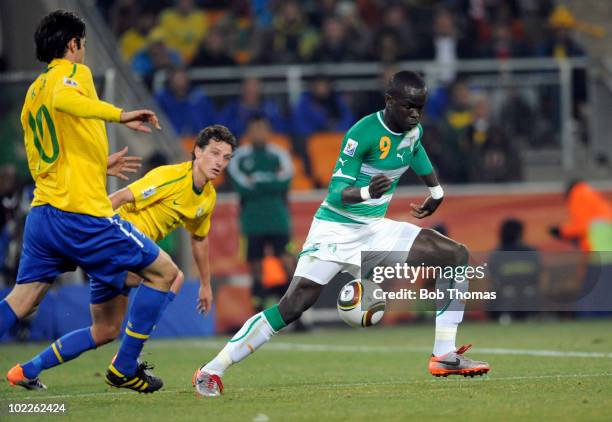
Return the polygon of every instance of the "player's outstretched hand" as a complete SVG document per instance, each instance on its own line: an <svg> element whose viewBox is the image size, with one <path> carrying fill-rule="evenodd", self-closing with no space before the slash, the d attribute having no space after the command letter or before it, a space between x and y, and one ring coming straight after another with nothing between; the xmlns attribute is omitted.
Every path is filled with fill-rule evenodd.
<svg viewBox="0 0 612 422"><path fill-rule="evenodd" d="M386 176L382 174L376 174L371 180L369 184L369 191L371 198L376 199L380 198L384 193L390 189L392 183L392 179L391 179Z"/></svg>
<svg viewBox="0 0 612 422"><path fill-rule="evenodd" d="M143 110L125 111L122 112L120 118L120 122L132 130L147 133L151 133L151 129L145 124L148 123L154 127L159 130L161 130L158 119L156 115L153 111L144 109Z"/></svg>
<svg viewBox="0 0 612 422"><path fill-rule="evenodd" d="M444 198L437 199L433 199L430 195L423 203L422 205L418 205L413 203L410 204L411 209L411 215L417 218L421 219L430 215L433 214L442 202Z"/></svg>
<svg viewBox="0 0 612 422"><path fill-rule="evenodd" d="M142 165L142 157L136 156L126 156L129 147L126 147L121 150L108 156L107 167L107 175L116 177L122 180L128 180L128 176L124 173L135 173Z"/></svg>
<svg viewBox="0 0 612 422"><path fill-rule="evenodd" d="M196 307L198 312L198 313L206 315L210 312L212 306L213 300L213 296L212 291L210 285L200 285L197 303Z"/></svg>

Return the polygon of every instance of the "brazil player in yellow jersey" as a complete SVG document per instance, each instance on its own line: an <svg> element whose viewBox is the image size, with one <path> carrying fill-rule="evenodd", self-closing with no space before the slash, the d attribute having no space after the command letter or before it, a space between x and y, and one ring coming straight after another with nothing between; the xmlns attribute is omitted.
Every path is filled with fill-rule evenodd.
<svg viewBox="0 0 612 422"><path fill-rule="evenodd" d="M153 240L158 241L180 226L184 226L191 234L192 253L200 274L200 285L197 309L206 313L210 310L213 300L210 282L208 233L211 225L211 218L216 202L216 192L211 182L224 170L231 160L233 151L236 147L236 139L225 126L213 125L202 130L196 138L191 161L178 164L161 166L152 170L143 177L124 188L110 195L112 205L122 218ZM91 331L95 347L85 343L67 359L51 359L44 361L45 350L29 361L18 366L24 368L30 378L37 379L41 371L62 364L86 351L113 341L118 336L127 309L129 288L137 285L141 278L132 273L128 273L126 288L105 294L93 295L98 299L90 305L92 325L86 328ZM164 308L173 300L183 284L183 275L180 271L167 295ZM82 330L78 330L63 336L67 337ZM39 380L38 388L46 388ZM35 366L39 360L42 364Z"/></svg>
<svg viewBox="0 0 612 422"><path fill-rule="evenodd" d="M35 31L36 57L49 65L28 88L21 116L25 147L30 171L35 183L34 200L24 228L24 241L19 266L16 286L0 305L0 337L19 319L26 317L42 299L58 275L80 266L91 276L92 304L101 296L110 295L124 288L127 271L138 273L145 280L140 284L129 313L127 328L115 360L109 366L105 380L113 386L151 393L161 388L163 382L137 363L138 357L161 311L169 288L180 272L169 256L152 241L114 213L106 189L108 161L108 143L104 122L122 123L134 130L149 132L148 122L160 130L156 115L150 110L125 111L98 99L90 69L83 64L85 52L85 23L71 12L56 11L43 18ZM73 333L52 344L32 365L35 369L51 362L68 360L85 345L96 346L89 328ZM28 370L18 365L8 382L31 388L38 388L39 379L30 377Z"/></svg>
<svg viewBox="0 0 612 422"><path fill-rule="evenodd" d="M212 305L212 295L208 259L209 245L207 236L211 225L211 218L216 202L216 192L211 182L224 171L231 159L238 141L227 127L220 125L212 125L202 130L197 136L192 154L192 161L173 165L161 166L151 171L142 178L110 196L113 208L118 209L120 216L134 225L157 242L179 226L184 226L191 235L192 253L200 274L200 288L197 308L202 312L207 313ZM175 281L171 290L177 294L180 286Z"/></svg>

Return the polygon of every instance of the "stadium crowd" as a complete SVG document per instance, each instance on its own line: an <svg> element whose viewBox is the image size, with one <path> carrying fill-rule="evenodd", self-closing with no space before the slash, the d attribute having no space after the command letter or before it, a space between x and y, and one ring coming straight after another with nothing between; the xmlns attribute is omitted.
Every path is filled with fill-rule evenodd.
<svg viewBox="0 0 612 422"><path fill-rule="evenodd" d="M265 97L260 79L248 77L242 81L241 95L233 98L213 98L207 95L205 87L191 81L185 69L270 64L364 62L379 62L386 68L380 76L381 86L399 61L434 60L446 71L440 73L438 85L430 94L424 120L428 151L443 181L449 183L521 181L520 148L553 145L558 142L558 110L545 98L554 98L555 93L539 92L530 98L517 90L506 90L501 97L473 87L468 80L455 72L452 65L456 60L480 58L501 59L524 57L570 57L584 55L583 51L570 37L574 19L564 7L555 7L555 1L450 0L438 1L329 0L289 1L263 0L239 0L228 2L209 0L186 0L147 2L140 0L99 0L98 4L116 35L122 57L151 88L156 71L167 71L167 83L154 94L180 137L194 136L198 129L214 122L226 124L240 139L251 117L262 115L268 119L275 132L286 135L296 156L303 161L307 176L313 176L308 153L309 137L318 132L343 132L364 115L383 108L383 97L380 92L355 93L339 92L334 88L334 80L322 74L314 78L296 103L290 104L286 97ZM315 175L314 185L325 186Z"/></svg>
<svg viewBox="0 0 612 422"><path fill-rule="evenodd" d="M557 14L554 21L548 21L555 9L553 0L526 1L512 0L444 0L432 1L410 0L362 0L354 1L332 0L236 0L228 2L209 0L167 0L152 2L133 0L98 1L113 30L119 38L121 52L125 60L145 75L148 69L166 65L179 65L200 67L259 64L374 61L390 63L405 60L427 60L445 58L496 58L579 55L582 51L568 36L567 25L570 21L566 15ZM142 66L142 60L151 66Z"/></svg>

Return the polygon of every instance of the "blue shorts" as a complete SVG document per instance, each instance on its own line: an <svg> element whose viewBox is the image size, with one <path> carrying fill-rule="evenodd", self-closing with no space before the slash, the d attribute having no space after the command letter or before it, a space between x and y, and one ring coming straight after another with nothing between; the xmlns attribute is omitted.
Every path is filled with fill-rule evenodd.
<svg viewBox="0 0 612 422"><path fill-rule="evenodd" d="M159 255L159 247L130 223L116 215L112 217L97 217L63 211L49 205L33 207L26 219L22 251L17 278L17 284L36 282L52 283L59 274L81 267L89 276L91 304L102 303L118 295L126 292L125 283L128 271L137 272L150 265Z"/></svg>

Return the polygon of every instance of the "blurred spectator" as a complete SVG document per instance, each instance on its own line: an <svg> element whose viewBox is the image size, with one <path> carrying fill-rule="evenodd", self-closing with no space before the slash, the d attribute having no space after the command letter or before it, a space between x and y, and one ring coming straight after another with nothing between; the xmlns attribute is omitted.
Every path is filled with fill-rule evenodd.
<svg viewBox="0 0 612 422"><path fill-rule="evenodd" d="M256 22L251 15L249 0L241 0L238 4L247 3L242 7L237 6L220 21L216 26L224 28L223 35L226 52L234 62L241 65L252 63L258 59L263 46L263 35L265 32L262 28L258 27Z"/></svg>
<svg viewBox="0 0 612 422"><path fill-rule="evenodd" d="M500 127L493 121L488 99L485 95L474 98L474 105L472 109L472 123L468 126L460 139L463 150L469 155L469 182L475 182L501 183L521 180L522 176L520 157L517 150L504 134Z"/></svg>
<svg viewBox="0 0 612 422"><path fill-rule="evenodd" d="M568 209L569 219L563 225L550 227L549 231L552 236L562 240L571 241L578 244L580 250L584 252L582 263L587 269L583 273L584 277L580 297L577 306L580 316L599 316L610 315L610 304L612 300L612 289L610 289L610 280L612 280L612 219L612 206L600 192L582 180L573 180L568 184L565 195L566 204ZM609 311L604 313L599 311Z"/></svg>
<svg viewBox="0 0 612 422"><path fill-rule="evenodd" d="M139 17L137 18L136 25L125 31L119 40L119 46L121 54L126 63L131 63L132 60L135 54L146 47L148 34L155 24L155 15L149 11L143 11Z"/></svg>
<svg viewBox="0 0 612 422"><path fill-rule="evenodd" d="M572 32L576 29L585 27L585 25L577 21L568 9L563 6L557 6L550 16L548 21L552 32L544 43L540 46L540 55L559 59L584 56L585 52L572 38ZM587 96L586 87L586 70L577 68L572 70L572 98L573 102L572 107L573 115L584 127L588 124L586 121L587 117L584 112L584 105ZM556 91L553 96L559 95ZM597 33L596 28L593 32Z"/></svg>
<svg viewBox="0 0 612 422"><path fill-rule="evenodd" d="M182 63L180 54L175 50L168 47L165 43L165 35L162 29L158 27L152 30L148 37L146 48L139 51L134 57L132 63L132 67L135 73L142 77L146 84L151 88L154 73L159 70L167 70L181 65Z"/></svg>
<svg viewBox="0 0 612 422"><path fill-rule="evenodd" d="M215 123L216 118L213 104L201 88L192 88L190 79L185 70L178 69L171 72L167 81L167 88L161 91L156 94L156 99L159 105L167 115L172 124L174 129L178 135L182 137L195 135L203 128Z"/></svg>
<svg viewBox="0 0 612 422"><path fill-rule="evenodd" d="M549 229L550 234L557 238L577 242L582 251L612 251L612 207L603 195L584 181L575 179L568 184L565 197L569 215L568 221L560 226L554 226Z"/></svg>
<svg viewBox="0 0 612 422"><path fill-rule="evenodd" d="M6 57L4 53L4 43L5 41L3 37L3 23L1 17L0 20L0 72L4 72L7 68L7 64Z"/></svg>
<svg viewBox="0 0 612 422"><path fill-rule="evenodd" d="M490 290L497 293L497 299L490 304L490 313L492 317L499 318L501 322L508 322L512 319L522 319L537 310L538 287L542 271L541 258L539 252L533 247L523 241L524 225L520 220L511 218L503 221L499 233L499 247L488 257L488 267L491 284Z"/></svg>
<svg viewBox="0 0 612 422"><path fill-rule="evenodd" d="M194 58L191 65L195 67L231 66L237 64L228 53L227 45L223 37L222 29L216 28L212 28L209 32L201 45Z"/></svg>
<svg viewBox="0 0 612 422"><path fill-rule="evenodd" d="M503 22L499 22L493 29L493 33L492 42L485 45L485 47L481 47L477 53L479 57L487 58L506 59L520 57L528 57L533 55L533 51L531 51L528 45L524 42L515 40L513 37L512 29L509 23Z"/></svg>
<svg viewBox="0 0 612 422"><path fill-rule="evenodd" d="M519 145L533 145L536 141L537 137L536 122L538 118L534 109L528 100L522 95L520 90L516 87L512 87L503 91L503 96L499 114L499 120L504 133L515 142Z"/></svg>
<svg viewBox="0 0 612 422"><path fill-rule="evenodd" d="M160 16L160 26L164 31L166 45L180 52L182 60L188 64L193 58L198 48L200 42L204 37L208 29L208 22L206 16L203 11L196 8L193 0L177 0L175 7L164 10Z"/></svg>
<svg viewBox="0 0 612 422"><path fill-rule="evenodd" d="M337 15L343 24L346 32L348 41L354 54L356 54L357 58L363 60L367 59L367 53L371 47L372 39L372 31L365 25L359 12L359 9L356 3L349 1L343 1L338 4L337 11Z"/></svg>
<svg viewBox="0 0 612 422"><path fill-rule="evenodd" d="M270 99L264 99L262 92L261 83L259 79L252 77L248 77L243 80L242 87L242 92L240 98L232 101L221 111L219 118L220 122L229 128L238 139L244 134L249 120L256 115L263 115L269 120L275 132L282 133L288 133L287 120L281 113L280 108L276 102Z"/></svg>
<svg viewBox="0 0 612 422"><path fill-rule="evenodd" d="M440 108L443 110L441 119L438 124L443 145L441 151L443 155L443 162L439 168L445 181L458 183L464 183L469 180L468 167L464 164L468 161L469 151L465 150L466 144L460 142L466 130L473 123L472 106L472 94L466 81L459 79L452 84L449 90L451 95L447 104L442 104Z"/></svg>
<svg viewBox="0 0 612 422"><path fill-rule="evenodd" d="M379 42L377 47L384 46L385 40L392 33L397 40L395 45L397 60L411 59L415 59L419 58L419 54L416 35L406 7L401 3L394 3L384 9L382 25L379 27L377 38Z"/></svg>
<svg viewBox="0 0 612 422"><path fill-rule="evenodd" d="M309 22L313 27L318 28L322 28L324 25L324 23L327 18L337 16L339 11L340 3L338 0L315 0L310 2L309 7L307 7L308 16Z"/></svg>
<svg viewBox="0 0 612 422"><path fill-rule="evenodd" d="M17 180L16 169L15 165L11 164L5 164L0 167L0 283L9 286L15 282L16 278L19 258L21 250L22 233L26 215L26 210L29 209L29 197L23 194L23 191Z"/></svg>
<svg viewBox="0 0 612 422"><path fill-rule="evenodd" d="M398 71L397 67L391 64L383 67L382 72L378 75L377 82L377 87L373 90L365 90L352 94L351 110L354 110L356 118L358 119L385 108L384 94L391 76Z"/></svg>
<svg viewBox="0 0 612 422"><path fill-rule="evenodd" d="M387 65L400 61L405 58L401 56L402 50L397 46L402 44L397 32L391 29L386 29L378 32L375 36L373 42L373 46L368 57L368 60L373 61L377 61Z"/></svg>
<svg viewBox="0 0 612 422"><path fill-rule="evenodd" d="M340 19L332 16L325 19L323 23L322 34L319 44L313 55L312 60L318 62L338 62L353 61L357 59L357 54L352 49L348 39L346 29Z"/></svg>
<svg viewBox="0 0 612 422"><path fill-rule="evenodd" d="M294 0L288 0L280 3L280 13L274 18L273 27L267 36L268 40L264 44L270 47L262 51L260 61L267 63L296 63L308 61L311 58L318 41L318 35L316 30L308 24L306 16L302 12L298 3Z"/></svg>
<svg viewBox="0 0 612 422"><path fill-rule="evenodd" d="M422 57L435 60L439 69L438 78L442 83L448 83L454 80L456 76L456 63L458 59L472 57L472 51L470 43L461 38L455 24L454 18L451 12L446 9L439 9L434 17L434 23L433 27L434 31L433 37L423 47Z"/></svg>
<svg viewBox="0 0 612 422"><path fill-rule="evenodd" d="M109 10L109 19L111 28L114 33L119 35L123 33L136 25L140 11L140 5L138 0L116 0Z"/></svg>
<svg viewBox="0 0 612 422"><path fill-rule="evenodd" d="M270 305L265 302L269 299L275 302L283 294L293 270L293 257L288 254L287 249L290 238L290 216L287 200L287 195L294 170L290 155L284 150L267 142L272 135L269 123L263 116L255 115L249 121L247 135L249 143L238 148L228 168L228 172L235 188L240 196L240 221L242 233L248 238L247 257L253 281L252 290L257 312ZM274 293L277 298L269 298Z"/></svg>
<svg viewBox="0 0 612 422"><path fill-rule="evenodd" d="M255 26L259 29L265 29L269 28L272 24L274 15L273 16L272 6L275 0L250 0L251 6L251 11L255 22Z"/></svg>
<svg viewBox="0 0 612 422"><path fill-rule="evenodd" d="M571 31L576 25L576 21L567 8L560 6L554 10L549 19L549 23L552 33L540 48L540 55L545 56L559 58L575 57L584 55L584 51L571 37Z"/></svg>
<svg viewBox="0 0 612 422"><path fill-rule="evenodd" d="M304 140L315 132L324 131L332 131L343 132L349 129L351 125L356 121L347 104L340 94L334 91L331 80L327 77L323 75L318 75L311 83L310 90L302 94L293 111L293 129L296 134Z"/></svg>

